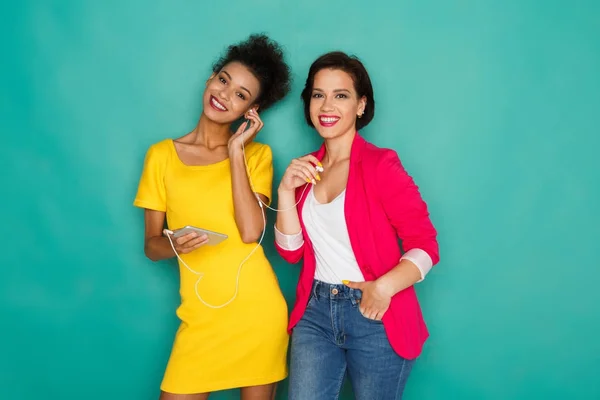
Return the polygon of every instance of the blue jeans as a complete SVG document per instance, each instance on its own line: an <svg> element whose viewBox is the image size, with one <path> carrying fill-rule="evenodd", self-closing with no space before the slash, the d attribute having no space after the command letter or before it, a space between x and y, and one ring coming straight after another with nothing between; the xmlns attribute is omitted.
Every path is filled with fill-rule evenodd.
<svg viewBox="0 0 600 400"><path fill-rule="evenodd" d="M388 400L401 399L403 391L414 361L402 358L390 347L382 322L365 318L360 312L359 304L362 294L361 290L351 289L344 285L333 285L315 280L307 308L302 318L294 328L292 334L289 391L289 400L329 400L338 398L346 371L349 376L355 396L357 400Z"/></svg>

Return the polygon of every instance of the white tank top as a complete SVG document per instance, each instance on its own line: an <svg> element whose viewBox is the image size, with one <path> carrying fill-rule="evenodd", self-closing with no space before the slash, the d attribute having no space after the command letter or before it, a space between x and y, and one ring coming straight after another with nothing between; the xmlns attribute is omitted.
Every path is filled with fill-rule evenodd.
<svg viewBox="0 0 600 400"><path fill-rule="evenodd" d="M332 284L341 284L343 280L362 282L364 278L355 258L350 242L344 212L345 190L329 203L323 204L318 202L311 187L306 199L302 214L305 227L313 246L316 259L316 266L315 279Z"/></svg>

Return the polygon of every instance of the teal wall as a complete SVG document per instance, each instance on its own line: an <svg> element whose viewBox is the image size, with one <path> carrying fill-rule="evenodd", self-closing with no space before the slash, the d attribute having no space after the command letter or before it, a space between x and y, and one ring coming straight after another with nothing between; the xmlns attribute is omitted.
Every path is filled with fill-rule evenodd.
<svg viewBox="0 0 600 400"><path fill-rule="evenodd" d="M240 40L250 32L265 31L285 45L296 78L291 96L263 116L265 127L258 137L274 149L277 184L289 159L316 148L319 138L303 124L299 95L309 64L324 51L340 49L359 54L372 74L377 102L376 118L363 134L377 145L395 147L422 190L439 233L442 260L418 290L432 335L407 387L406 399L600 399L600 273L598 258L600 186L600 3L595 1L328 1L304 0L297 2L266 0L217 2L199 1L4 1L0 7L0 113L3 233L0 257L0 398L12 399L155 399L176 326L178 276L173 262L152 263L144 257L142 212L131 206L146 150L151 143L190 131L198 118L201 90L213 60L227 44ZM274 252L270 230L265 244L288 301L292 302L298 269L281 261ZM215 394L214 399L234 399L237 392ZM279 387L279 400L287 394L287 381ZM344 398L351 398L350 387L344 387Z"/></svg>

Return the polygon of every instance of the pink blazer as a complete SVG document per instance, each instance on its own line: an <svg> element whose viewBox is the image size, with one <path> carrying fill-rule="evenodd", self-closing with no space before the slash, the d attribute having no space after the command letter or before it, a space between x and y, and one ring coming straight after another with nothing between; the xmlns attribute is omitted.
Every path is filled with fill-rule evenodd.
<svg viewBox="0 0 600 400"><path fill-rule="evenodd" d="M429 212L413 180L404 169L395 151L378 147L366 141L357 133L352 145L345 201L345 216L352 248L359 266L366 280L374 280L383 275L398 264L402 254L397 238L401 239L403 252L417 247L427 252L435 265L439 262L439 250L436 238L437 233L429 218ZM429 335L414 288L410 286L393 297L389 308L382 318L386 333L392 347L400 356L411 360L418 357ZM313 247L302 220L302 211L308 191L301 197L303 186L296 190L299 216L304 238L303 247L292 251L286 250L275 243L278 252L288 263L296 263L304 259L297 287L295 304L291 313L288 329L290 333L303 314L309 299L315 273L316 263ZM314 155L320 160L325 156L324 144Z"/></svg>

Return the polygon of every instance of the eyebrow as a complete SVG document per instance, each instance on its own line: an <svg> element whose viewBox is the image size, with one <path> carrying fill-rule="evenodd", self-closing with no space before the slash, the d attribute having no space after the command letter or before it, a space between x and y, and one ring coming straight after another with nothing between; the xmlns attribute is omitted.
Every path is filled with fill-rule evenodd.
<svg viewBox="0 0 600 400"><path fill-rule="evenodd" d="M224 70L220 71L226 75L227 75L228 79L232 81L233 80L231 76L227 71ZM242 86L240 86L240 88L248 92L249 95L252 96L251 92L246 88Z"/></svg>
<svg viewBox="0 0 600 400"><path fill-rule="evenodd" d="M345 89L337 89L333 90L334 93L347 92L345 93L351 94L351 92L349 90ZM319 88L313 88L313 90L323 92L325 91Z"/></svg>

